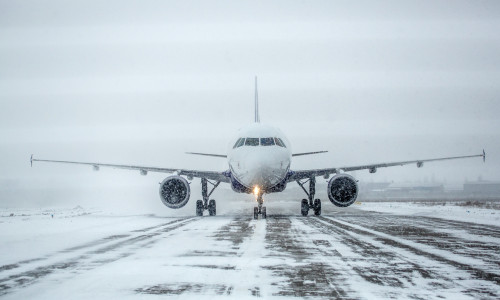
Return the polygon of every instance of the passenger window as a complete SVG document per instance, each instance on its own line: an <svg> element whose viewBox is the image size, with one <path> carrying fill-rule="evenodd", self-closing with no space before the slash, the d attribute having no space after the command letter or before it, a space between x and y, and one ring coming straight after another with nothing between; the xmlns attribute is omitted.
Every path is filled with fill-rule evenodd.
<svg viewBox="0 0 500 300"><path fill-rule="evenodd" d="M236 142L233 147L233 149L237 147L239 146L237 145L241 142L242 138L239 138Z"/></svg>
<svg viewBox="0 0 500 300"><path fill-rule="evenodd" d="M238 144L237 143L237 147L239 147L243 146L244 142L245 142L245 138L241 138Z"/></svg>
<svg viewBox="0 0 500 300"><path fill-rule="evenodd" d="M275 138L275 141L277 145L281 147L285 147L286 148L285 144L283 142L280 138Z"/></svg>
<svg viewBox="0 0 500 300"><path fill-rule="evenodd" d="M261 138L260 140L260 144L263 146L270 146L275 145L274 139L272 137L270 138Z"/></svg>
<svg viewBox="0 0 500 300"><path fill-rule="evenodd" d="M246 146L259 146L259 138L246 138L245 143Z"/></svg>

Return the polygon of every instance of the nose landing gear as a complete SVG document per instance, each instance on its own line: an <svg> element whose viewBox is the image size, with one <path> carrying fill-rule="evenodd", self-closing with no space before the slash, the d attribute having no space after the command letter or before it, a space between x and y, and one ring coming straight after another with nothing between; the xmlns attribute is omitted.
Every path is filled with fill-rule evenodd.
<svg viewBox="0 0 500 300"><path fill-rule="evenodd" d="M308 199L302 199L301 204L301 212L302 216L307 216L309 212L310 209L313 209L314 213L317 217L321 215L321 200L319 199L314 199L315 193L315 177L312 177L308 179L309 183L309 192L305 189L303 185L307 182L300 182L298 179L297 182L308 196Z"/></svg>
<svg viewBox="0 0 500 300"><path fill-rule="evenodd" d="M258 219L258 215L260 214L262 219L266 219L267 217L266 207L264 206L263 205L263 196L261 192L260 191L258 195L257 196L258 207L254 207L254 219Z"/></svg>

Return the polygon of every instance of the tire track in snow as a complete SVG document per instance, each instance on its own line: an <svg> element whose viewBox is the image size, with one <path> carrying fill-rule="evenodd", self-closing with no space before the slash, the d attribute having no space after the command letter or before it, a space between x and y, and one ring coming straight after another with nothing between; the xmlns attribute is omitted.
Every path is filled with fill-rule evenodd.
<svg viewBox="0 0 500 300"><path fill-rule="evenodd" d="M500 285L500 273L493 273L473 266L467 263L467 261L473 262L479 265L483 265L483 262L478 259L473 260L469 257L465 257L451 253L441 249L424 245L411 241L407 241L399 237L395 237L385 233L365 228L359 225L353 224L343 221L330 218L320 217L320 219L329 223L334 224L343 229L352 231L357 233L374 237L388 245L408 250L418 255L427 257L431 259L449 264L460 269L468 271L476 277L485 280L494 282ZM435 245L438 246L439 242Z"/></svg>
<svg viewBox="0 0 500 300"><path fill-rule="evenodd" d="M496 226L483 225L464 222L443 220L435 218L409 216L381 215L377 215L377 221L375 222L370 218L360 218L353 215L344 215L338 219L364 227L372 230L419 243L450 252L463 257L468 257L472 260L481 260L482 268L488 272L494 272L500 268L500 232L496 231Z"/></svg>
<svg viewBox="0 0 500 300"><path fill-rule="evenodd" d="M458 295L470 295L474 297L499 297L498 283L499 278L498 274L484 271L465 261L455 261L461 258L451 253L450 254L455 260L448 258L444 250L434 251L426 246L361 227L357 225L327 217L301 219L305 223L310 224L325 232L333 233L340 238L340 242L350 247L353 252L358 254L360 262L366 262L361 264L355 258L348 262L356 272L368 282L381 286L392 286L396 288L401 288L400 292L404 293L411 297L426 296L426 291L434 291L433 295L441 293L454 292ZM418 286L414 295L410 294L405 289L409 286ZM370 221L376 223L377 219L367 213L365 218ZM364 218L359 215L360 220Z"/></svg>
<svg viewBox="0 0 500 300"><path fill-rule="evenodd" d="M244 216L213 218L206 219L206 225L196 229L194 240L198 238L200 243L196 249L189 249L178 255L181 259L171 258L177 263L166 266L186 268L182 273L174 275L173 279L153 284L148 283L133 290L138 294L171 296L178 295L186 296L191 295L240 296L247 297L251 295L255 296L260 294L260 288L258 283L260 271L256 262L256 253L263 247L263 243L259 239L264 237L265 229L265 224L260 224L250 216ZM195 271L199 276L185 276ZM217 223L220 227L213 227L213 222ZM211 278L205 281L200 281L200 278ZM181 260L185 264L178 264ZM226 220L223 224L220 220Z"/></svg>
<svg viewBox="0 0 500 300"><path fill-rule="evenodd" d="M272 296L329 298L344 299L354 299L358 298L356 291L351 290L346 283L349 276L341 266L331 264L323 258L332 255L339 255L332 249L325 249L325 240L311 240L312 232L307 230L309 226L297 226L296 216L272 215L267 218L266 248L268 252L267 257L281 260L282 263L265 265L263 268L271 272L273 276L271 284L275 290Z"/></svg>
<svg viewBox="0 0 500 300"><path fill-rule="evenodd" d="M26 265L33 264L35 262L45 261L49 259L62 253L70 253L75 252L79 250L83 250L101 245L123 239L129 237L136 232L145 232L157 229L175 223L188 218L183 218L181 219L176 219L172 221L154 226L133 230L128 234L111 235L103 238L101 238L88 242L75 246L64 249L45 256L27 260L23 260L18 262L6 265L0 266L0 275L3 275L5 271L16 269L22 267Z"/></svg>
<svg viewBox="0 0 500 300"><path fill-rule="evenodd" d="M136 250L155 242L158 238L166 233L180 228L192 222L201 220L201 218L190 217L175 220L155 226L132 231L126 235L112 235L106 238L63 250L53 255L56 261L45 264L38 263L40 259L27 261L36 263L25 265L20 272L9 274L0 279L0 296L7 294L17 288L24 287L33 283L53 273L63 270L70 270L74 271L83 270L89 270L134 254L132 250ZM60 256L70 256L66 259L56 259ZM48 262L49 257L41 259ZM132 249L125 251L127 247ZM122 253L115 253L120 250ZM132 247L137 245L137 249ZM111 256L105 256L111 254Z"/></svg>
<svg viewBox="0 0 500 300"><path fill-rule="evenodd" d="M326 225L316 217L301 218L297 216L296 221L309 230L312 238L322 232L321 239L311 241L318 248L323 248L322 252L311 259L318 259L341 270L341 275L343 279L339 282L345 290L350 291L348 295L360 294L353 297L357 299L364 298L393 298L391 294L398 292L400 296L412 298L412 292L407 288L413 284L412 279L416 277L426 279L432 278L428 271L409 261L402 259L390 250L375 246L364 239L353 236L345 231L335 227ZM402 289L405 293L399 293Z"/></svg>

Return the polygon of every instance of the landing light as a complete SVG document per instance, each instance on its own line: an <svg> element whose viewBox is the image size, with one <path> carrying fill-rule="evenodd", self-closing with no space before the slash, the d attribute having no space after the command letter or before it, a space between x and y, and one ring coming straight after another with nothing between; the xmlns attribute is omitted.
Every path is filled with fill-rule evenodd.
<svg viewBox="0 0 500 300"><path fill-rule="evenodd" d="M258 196L259 194L260 189L259 188L258 186L255 186L253 191L254 195Z"/></svg>

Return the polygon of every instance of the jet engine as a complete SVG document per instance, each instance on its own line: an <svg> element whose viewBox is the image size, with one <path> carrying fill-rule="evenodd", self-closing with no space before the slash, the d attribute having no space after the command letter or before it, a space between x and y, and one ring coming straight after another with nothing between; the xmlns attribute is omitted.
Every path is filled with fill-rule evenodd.
<svg viewBox="0 0 500 300"><path fill-rule="evenodd" d="M159 193L163 204L170 208L176 209L181 208L186 205L190 197L190 188L189 184L186 179L180 176L174 175L168 177L164 179L160 185Z"/></svg>
<svg viewBox="0 0 500 300"><path fill-rule="evenodd" d="M331 178L328 184L328 196L331 202L335 205L341 207L345 207L349 206L354 203L357 197L358 191L358 187L357 182L354 177L347 174L339 174Z"/></svg>

